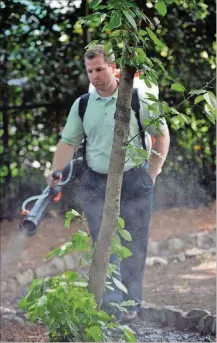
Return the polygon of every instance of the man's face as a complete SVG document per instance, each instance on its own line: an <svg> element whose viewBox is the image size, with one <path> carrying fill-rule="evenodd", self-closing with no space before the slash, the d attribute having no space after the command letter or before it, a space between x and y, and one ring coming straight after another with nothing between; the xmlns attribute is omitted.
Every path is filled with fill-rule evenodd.
<svg viewBox="0 0 217 343"><path fill-rule="evenodd" d="M109 64L105 61L104 56L100 55L97 56L91 59L85 59L85 65L89 80L98 91L102 90L102 91L106 90L114 79L114 74L115 64Z"/></svg>

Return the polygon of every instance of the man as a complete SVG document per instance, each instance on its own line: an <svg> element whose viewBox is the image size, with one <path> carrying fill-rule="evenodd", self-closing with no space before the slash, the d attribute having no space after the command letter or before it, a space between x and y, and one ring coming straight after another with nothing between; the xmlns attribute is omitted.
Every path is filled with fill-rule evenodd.
<svg viewBox="0 0 217 343"><path fill-rule="evenodd" d="M89 80L95 88L90 95L83 121L79 116L78 109L80 99L76 100L72 106L65 126L63 130L61 139L54 154L53 169L61 171L70 160L86 134L87 139L86 148L86 158L88 167L81 180L83 206L92 239L96 241L100 226L102 217L108 171L114 132L114 116L118 92L118 83L114 75L115 66L113 54L106 55L103 45L97 45L85 52L84 61ZM106 291L103 300L102 308L111 313L110 302L119 303L124 300L133 300L138 304L131 307L129 312L125 314L123 320L127 322L135 318L139 310L142 300L142 286L145 262L147 250L148 234L152 205L153 186L156 178L160 172L164 161L167 155L169 146L169 132L165 121L159 124L163 135L158 134L153 126L148 126L147 131L155 138L154 149L162 156L153 155L145 166L137 167L130 157L126 156L122 186L120 215L125 221L125 229L131 233L132 241L123 244L130 249L133 255L123 261L120 265L115 254L111 258L111 262L116 264L120 271L120 280L128 290L128 295L124 294L117 288L113 291ZM131 114L129 140L136 135L131 144L141 148L141 143L138 124L132 109ZM141 123L146 119L153 119L154 115L148 109L148 105L145 100L140 102L140 117ZM52 185L51 176L48 182Z"/></svg>

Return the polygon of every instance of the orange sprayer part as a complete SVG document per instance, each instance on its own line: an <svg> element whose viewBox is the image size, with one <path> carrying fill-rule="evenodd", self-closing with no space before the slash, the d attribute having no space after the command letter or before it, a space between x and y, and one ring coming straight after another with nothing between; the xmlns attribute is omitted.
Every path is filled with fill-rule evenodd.
<svg viewBox="0 0 217 343"><path fill-rule="evenodd" d="M27 210L23 210L22 212L21 210L21 215L25 216L28 215L29 211Z"/></svg>
<svg viewBox="0 0 217 343"><path fill-rule="evenodd" d="M59 192L56 197L54 197L52 201L55 202L59 202L62 196L62 194L63 193Z"/></svg>

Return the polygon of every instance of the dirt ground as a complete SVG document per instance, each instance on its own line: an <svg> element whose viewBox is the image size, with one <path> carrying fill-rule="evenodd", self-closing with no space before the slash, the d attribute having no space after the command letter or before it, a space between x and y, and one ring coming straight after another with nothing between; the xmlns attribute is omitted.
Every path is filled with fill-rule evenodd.
<svg viewBox="0 0 217 343"><path fill-rule="evenodd" d="M177 263L171 263L163 267L150 267L146 268L144 287L144 299L151 302L162 305L166 304L186 309L199 306L209 309L214 309L215 298L214 293L215 271L215 261L211 258L205 261L200 258ZM34 236L28 239L19 247L17 236L18 234L19 220L1 222L1 250L3 258L6 253L11 260L10 269L12 272L12 264L15 269L23 270L29 268L34 268L43 263L44 258L48 251L60 245L68 239L70 239L72 233L78 229L80 225L72 224L69 229L64 229L64 218L58 216L52 212L52 216L42 222L39 232ZM180 208L174 208L153 213L150 228L150 232L149 241L159 241L171 237L179 237L186 233L193 233L206 230L215 230L216 226L216 204L215 202L207 207L201 207L196 209ZM13 255L19 255L13 260Z"/></svg>
<svg viewBox="0 0 217 343"><path fill-rule="evenodd" d="M189 259L184 262L172 263L172 262L165 266L146 267L143 293L143 297L145 301L160 306L168 305L177 307L183 310L188 310L194 308L200 308L210 310L212 314L216 313L215 279L216 269L216 262L213 256L209 258L193 258ZM16 259L11 259L10 266L8 272L13 273L13 270L22 270L35 267L42 264L45 256L48 251L60 245L68 239L80 226L72 223L69 229L64 229L64 218L59 217L53 212L50 217L44 220L41 225L39 232L33 237L26 239L22 246L16 249L18 233L19 220L1 222L1 251L3 257L16 255ZM184 208L175 208L153 213L150 229L150 241L158 241L172 237L179 237L186 233L195 233L201 231L208 230L212 231L216 229L216 204L215 202L206 207L200 207L196 209Z"/></svg>

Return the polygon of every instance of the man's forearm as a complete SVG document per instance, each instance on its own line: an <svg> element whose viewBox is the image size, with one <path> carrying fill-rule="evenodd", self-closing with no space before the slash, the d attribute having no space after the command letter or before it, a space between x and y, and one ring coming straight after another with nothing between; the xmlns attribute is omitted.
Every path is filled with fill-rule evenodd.
<svg viewBox="0 0 217 343"><path fill-rule="evenodd" d="M55 170L63 170L63 169L70 161L73 157L76 150L76 147L66 143L62 141L61 141L57 144L57 148L54 154L53 162L52 165L52 169Z"/></svg>
<svg viewBox="0 0 217 343"><path fill-rule="evenodd" d="M153 180L155 180L156 176L160 173L163 165L166 159L168 153L170 141L169 133L168 129L164 129L163 132L163 137L159 134L155 136L155 142L152 148L154 150L159 154L152 153L152 154L149 161L149 167L148 171L151 176L152 176Z"/></svg>

